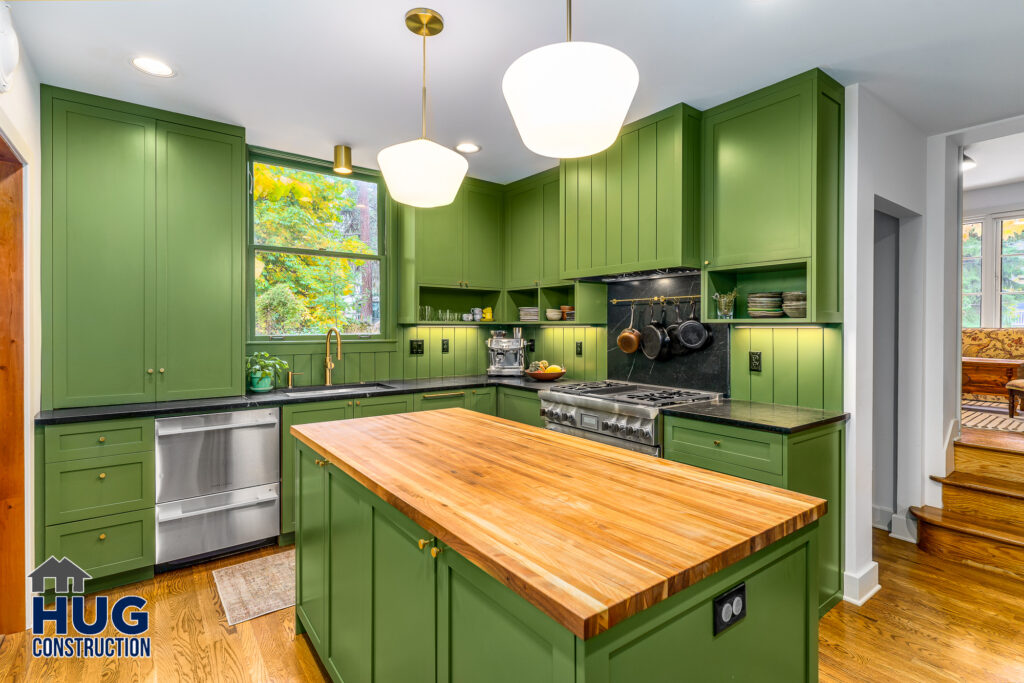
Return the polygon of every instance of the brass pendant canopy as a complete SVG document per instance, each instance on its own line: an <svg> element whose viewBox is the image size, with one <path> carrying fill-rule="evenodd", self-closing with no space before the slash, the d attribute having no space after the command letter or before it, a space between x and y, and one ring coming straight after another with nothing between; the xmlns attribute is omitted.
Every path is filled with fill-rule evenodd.
<svg viewBox="0 0 1024 683"><path fill-rule="evenodd" d="M351 148L346 145L334 145L334 161L333 168L335 172L343 174L349 174L353 172L351 152Z"/></svg>
<svg viewBox="0 0 1024 683"><path fill-rule="evenodd" d="M427 8L416 8L406 12L405 19L406 25L411 32L425 37L438 35L443 29L444 25L443 19L437 11Z"/></svg>

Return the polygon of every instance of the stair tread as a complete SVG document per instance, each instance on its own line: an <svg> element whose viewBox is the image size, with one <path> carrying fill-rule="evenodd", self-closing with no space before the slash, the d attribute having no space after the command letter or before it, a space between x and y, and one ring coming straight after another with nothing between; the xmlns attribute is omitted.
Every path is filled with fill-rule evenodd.
<svg viewBox="0 0 1024 683"><path fill-rule="evenodd" d="M961 437L953 442L955 446L960 446L988 450L1017 455L1024 457L1024 433L1009 432L994 430L974 429L965 427L961 431Z"/></svg>
<svg viewBox="0 0 1024 683"><path fill-rule="evenodd" d="M909 509L922 522L999 542L1024 548L1024 528L999 522L965 515L930 506L918 507L914 506Z"/></svg>
<svg viewBox="0 0 1024 683"><path fill-rule="evenodd" d="M975 490L1024 500L1024 483L1010 480L955 471L946 477L931 475L933 480L946 485Z"/></svg>

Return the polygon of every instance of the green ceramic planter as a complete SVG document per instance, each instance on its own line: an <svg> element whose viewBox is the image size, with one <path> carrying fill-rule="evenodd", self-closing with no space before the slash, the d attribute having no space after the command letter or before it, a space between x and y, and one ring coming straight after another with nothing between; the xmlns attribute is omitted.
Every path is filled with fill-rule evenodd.
<svg viewBox="0 0 1024 683"><path fill-rule="evenodd" d="M249 382L250 390L254 392L266 392L271 391L274 387L274 379L272 375L261 378L259 377L258 373L250 374Z"/></svg>

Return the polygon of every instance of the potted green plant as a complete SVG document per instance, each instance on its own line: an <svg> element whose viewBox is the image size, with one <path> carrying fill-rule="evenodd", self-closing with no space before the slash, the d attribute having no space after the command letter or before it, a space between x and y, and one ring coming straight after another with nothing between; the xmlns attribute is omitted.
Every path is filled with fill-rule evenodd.
<svg viewBox="0 0 1024 683"><path fill-rule="evenodd" d="M255 392L267 392L274 388L275 380L288 369L288 363L265 352L256 352L247 358L246 368L250 389Z"/></svg>

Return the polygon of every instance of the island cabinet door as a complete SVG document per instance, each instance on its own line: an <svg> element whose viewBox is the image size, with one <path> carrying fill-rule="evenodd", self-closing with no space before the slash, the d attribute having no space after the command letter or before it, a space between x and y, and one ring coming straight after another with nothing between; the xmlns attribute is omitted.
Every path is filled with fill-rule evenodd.
<svg viewBox="0 0 1024 683"><path fill-rule="evenodd" d="M470 390L469 398L466 407L471 410L491 415L496 415L496 389L492 387Z"/></svg>
<svg viewBox="0 0 1024 683"><path fill-rule="evenodd" d="M467 683L483 681L490 683L571 683L576 682L575 655L575 636L521 597L449 548L442 546L437 561L437 683Z"/></svg>
<svg viewBox="0 0 1024 683"><path fill-rule="evenodd" d="M329 592L328 555L327 478L325 460L300 442L296 452L296 588L296 612L314 649L324 658L324 645L328 640L328 602Z"/></svg>
<svg viewBox="0 0 1024 683"><path fill-rule="evenodd" d="M372 647L374 682L435 683L435 561L431 553L434 546L432 537L406 517L385 503L373 506L372 531Z"/></svg>

